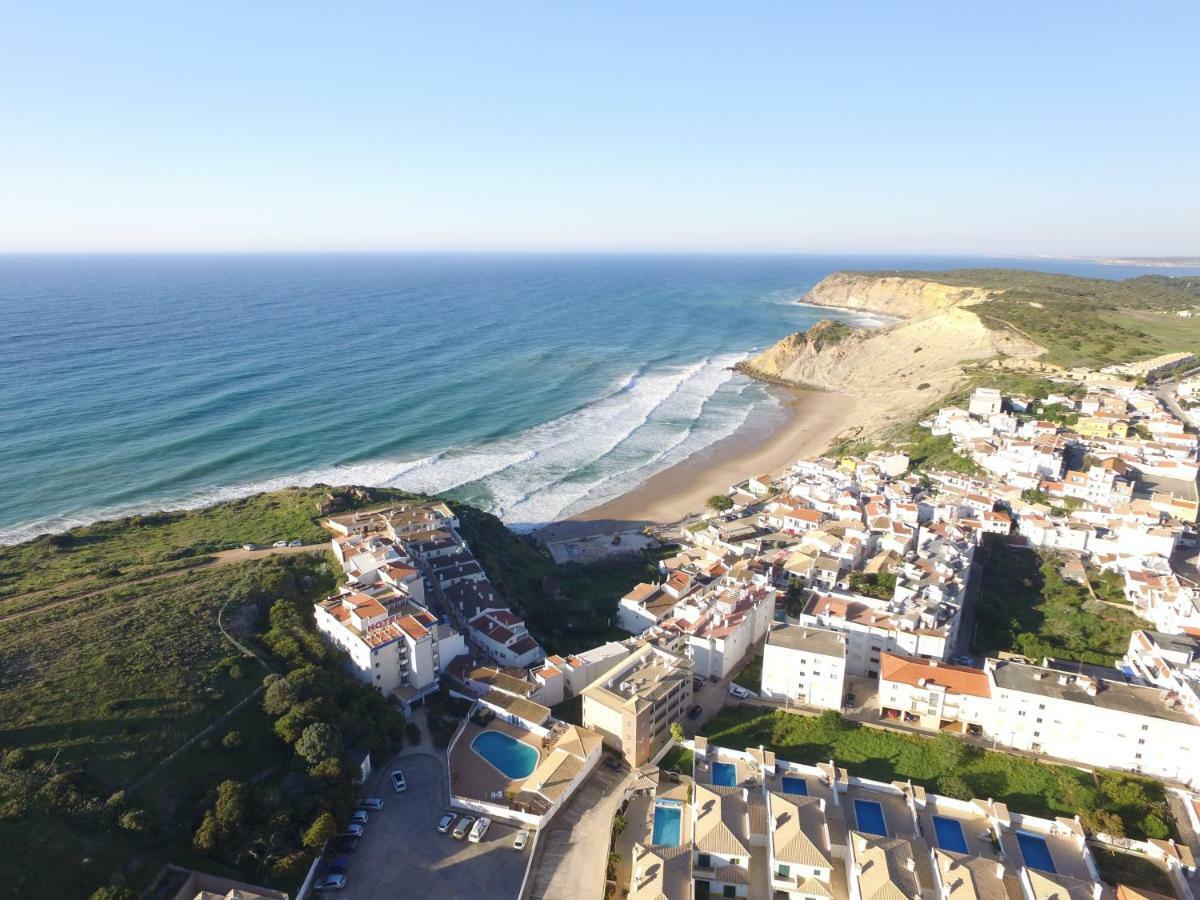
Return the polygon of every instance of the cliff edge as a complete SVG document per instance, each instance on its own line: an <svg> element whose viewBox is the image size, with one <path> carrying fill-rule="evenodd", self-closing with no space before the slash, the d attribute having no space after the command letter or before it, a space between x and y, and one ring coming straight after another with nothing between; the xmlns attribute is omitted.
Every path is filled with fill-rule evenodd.
<svg viewBox="0 0 1200 900"><path fill-rule="evenodd" d="M821 281L801 302L816 305L860 310L896 317L901 321L882 329L856 329L824 319L805 332L795 332L739 366L741 372L764 381L841 392L855 397L862 412L854 432L870 436L912 418L958 386L965 374L964 367L993 361L997 364L1035 369L1043 348L1009 331L987 328L969 308L990 298L995 292L983 288L950 286L918 278L837 273Z"/></svg>

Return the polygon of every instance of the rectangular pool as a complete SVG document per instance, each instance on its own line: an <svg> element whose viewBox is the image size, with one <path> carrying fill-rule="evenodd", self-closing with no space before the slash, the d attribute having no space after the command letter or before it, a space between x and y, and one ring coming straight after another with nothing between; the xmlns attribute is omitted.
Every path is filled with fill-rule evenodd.
<svg viewBox="0 0 1200 900"><path fill-rule="evenodd" d="M1057 872L1047 842L1043 837L1018 831L1016 835L1018 843L1024 863L1028 867L1053 874Z"/></svg>
<svg viewBox="0 0 1200 900"><path fill-rule="evenodd" d="M730 763L714 762L712 765L712 781L714 785L731 787L736 786L736 766Z"/></svg>
<svg viewBox="0 0 1200 900"><path fill-rule="evenodd" d="M931 817L936 834L937 847L952 852L967 854L969 849L961 823L954 819L935 815Z"/></svg>
<svg viewBox="0 0 1200 900"><path fill-rule="evenodd" d="M782 781L783 793L806 796L808 795L806 782L803 778L795 776L783 776Z"/></svg>
<svg viewBox="0 0 1200 900"><path fill-rule="evenodd" d="M654 805L652 828L652 845L679 846L681 841L682 803L678 801L658 800Z"/></svg>
<svg viewBox="0 0 1200 900"><path fill-rule="evenodd" d="M878 802L855 798L853 804L858 831L887 837L888 833L882 805Z"/></svg>

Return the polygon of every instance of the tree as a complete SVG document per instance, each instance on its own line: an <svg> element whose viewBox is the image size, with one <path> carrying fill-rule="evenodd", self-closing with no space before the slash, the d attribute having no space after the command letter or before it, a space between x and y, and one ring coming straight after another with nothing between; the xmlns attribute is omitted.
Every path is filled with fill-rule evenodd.
<svg viewBox="0 0 1200 900"><path fill-rule="evenodd" d="M717 494L709 497L705 504L711 509L716 512L723 512L727 511L733 507L733 500L729 496Z"/></svg>
<svg viewBox="0 0 1200 900"><path fill-rule="evenodd" d="M949 774L957 772L967 760L969 749L967 745L957 738L947 732L940 732L934 737L931 748L937 765L942 773Z"/></svg>
<svg viewBox="0 0 1200 900"><path fill-rule="evenodd" d="M135 900L137 895L127 886L122 885L120 886L107 886L99 888L91 894L89 900Z"/></svg>
<svg viewBox="0 0 1200 900"><path fill-rule="evenodd" d="M243 739L240 733L236 730L231 730L222 738L222 746L229 751L234 751L242 747L243 743Z"/></svg>
<svg viewBox="0 0 1200 900"><path fill-rule="evenodd" d="M939 794L962 800L970 800L974 798L974 792L964 779L954 774L947 774L937 778L937 788Z"/></svg>
<svg viewBox="0 0 1200 900"><path fill-rule="evenodd" d="M1082 824L1093 833L1103 833L1113 837L1124 837L1124 823L1119 815L1109 810L1101 808L1085 809L1081 814Z"/></svg>
<svg viewBox="0 0 1200 900"><path fill-rule="evenodd" d="M226 780L219 785L213 810L217 821L222 830L227 833L235 830L243 824L248 814L249 808L248 788L242 783L231 780Z"/></svg>
<svg viewBox="0 0 1200 900"><path fill-rule="evenodd" d="M336 836L337 830L336 820L330 812L324 812L316 818L303 837L303 846L313 849L319 849L327 842L331 840Z"/></svg>
<svg viewBox="0 0 1200 900"><path fill-rule="evenodd" d="M305 728L295 744L296 753L310 763L318 763L326 759L337 757L342 751L342 740L341 735L337 728L327 722L315 722Z"/></svg>
<svg viewBox="0 0 1200 900"><path fill-rule="evenodd" d="M262 706L265 712L273 716L282 716L298 702L299 698L298 692L292 682L278 676L268 676L269 683L264 693Z"/></svg>
<svg viewBox="0 0 1200 900"><path fill-rule="evenodd" d="M293 744L297 742L306 728L315 722L315 714L305 705L297 705L288 710L285 714L276 720L274 730L277 736L286 743Z"/></svg>
<svg viewBox="0 0 1200 900"><path fill-rule="evenodd" d="M117 822L123 830L134 833L143 833L149 829L151 822L151 815L144 809L137 808L128 810L122 813Z"/></svg>
<svg viewBox="0 0 1200 900"><path fill-rule="evenodd" d="M216 847L222 835L221 828L212 809L206 811L193 837L193 844L196 849L206 853L211 853Z"/></svg>
<svg viewBox="0 0 1200 900"><path fill-rule="evenodd" d="M405 735L410 745L419 745L421 741L421 734L419 726L414 722L408 722L405 726Z"/></svg>
<svg viewBox="0 0 1200 900"><path fill-rule="evenodd" d="M680 744L685 740L684 731L682 725L678 722L672 722L670 725L670 734L671 738L675 743Z"/></svg>

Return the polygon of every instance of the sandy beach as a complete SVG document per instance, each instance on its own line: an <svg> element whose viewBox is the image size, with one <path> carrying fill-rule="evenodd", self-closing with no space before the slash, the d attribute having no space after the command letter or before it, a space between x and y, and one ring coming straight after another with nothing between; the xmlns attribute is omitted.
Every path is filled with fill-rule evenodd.
<svg viewBox="0 0 1200 900"><path fill-rule="evenodd" d="M777 474L797 458L820 454L835 437L856 424L859 402L847 394L771 386L772 390L781 401L780 406L759 411L734 433L677 464L654 475L633 490L582 513L539 529L535 536L548 542L673 522L704 509L706 500L714 494L725 494L730 486L754 474Z"/></svg>

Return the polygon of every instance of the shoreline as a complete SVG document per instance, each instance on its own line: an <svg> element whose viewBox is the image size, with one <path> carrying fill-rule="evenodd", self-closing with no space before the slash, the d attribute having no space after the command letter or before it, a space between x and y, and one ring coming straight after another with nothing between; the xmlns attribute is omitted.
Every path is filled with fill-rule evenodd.
<svg viewBox="0 0 1200 900"><path fill-rule="evenodd" d="M757 474L777 475L798 458L819 454L840 434L857 424L858 399L846 394L767 383L767 388L781 403L756 420L753 415L737 431L668 468L657 473L629 491L588 510L538 528L531 533L536 540L548 543L672 523L704 510L706 499L714 494L725 494L730 486Z"/></svg>

